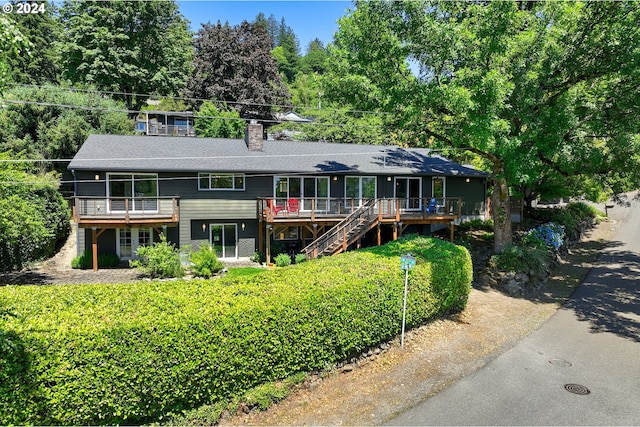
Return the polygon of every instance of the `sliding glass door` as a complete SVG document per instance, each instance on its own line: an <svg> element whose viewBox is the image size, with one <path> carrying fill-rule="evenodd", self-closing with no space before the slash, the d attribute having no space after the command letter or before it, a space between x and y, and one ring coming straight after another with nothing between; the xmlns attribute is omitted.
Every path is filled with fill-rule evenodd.
<svg viewBox="0 0 640 427"><path fill-rule="evenodd" d="M210 224L210 245L215 251L217 257L222 258L237 258L238 256L237 239L238 241L237 232L237 224Z"/></svg>
<svg viewBox="0 0 640 427"><path fill-rule="evenodd" d="M110 211L157 211L158 207L157 196L158 198L157 178L157 174L108 174L108 196L110 199Z"/></svg>
<svg viewBox="0 0 640 427"><path fill-rule="evenodd" d="M399 201L401 210L421 210L421 186L422 178L416 178L400 177L395 179L395 196Z"/></svg>

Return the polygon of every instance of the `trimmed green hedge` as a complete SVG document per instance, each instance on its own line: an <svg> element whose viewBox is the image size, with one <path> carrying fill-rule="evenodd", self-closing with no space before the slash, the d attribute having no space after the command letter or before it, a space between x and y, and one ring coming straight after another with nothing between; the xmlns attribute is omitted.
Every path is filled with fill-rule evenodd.
<svg viewBox="0 0 640 427"><path fill-rule="evenodd" d="M296 373L322 369L353 356L400 333L404 275L399 266L399 255L410 252L419 259L411 273L407 321L409 328L448 311L462 309L466 303L472 277L471 259L466 249L435 239L420 237L398 241L382 247L346 253L246 277L209 280L104 285L0 287L0 424L138 424L162 420L165 415L228 399L262 383L288 377Z"/></svg>

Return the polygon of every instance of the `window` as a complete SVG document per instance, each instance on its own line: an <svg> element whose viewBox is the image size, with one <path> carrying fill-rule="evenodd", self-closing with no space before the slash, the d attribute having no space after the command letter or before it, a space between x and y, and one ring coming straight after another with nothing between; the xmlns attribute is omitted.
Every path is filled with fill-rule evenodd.
<svg viewBox="0 0 640 427"><path fill-rule="evenodd" d="M233 174L211 173L198 173L198 190L230 190L242 191L245 189L244 174Z"/></svg>
<svg viewBox="0 0 640 427"><path fill-rule="evenodd" d="M278 229L278 232L274 234L274 239L277 240L293 240L291 239L297 240L299 237L299 228L297 227L287 227L283 229Z"/></svg>
<svg viewBox="0 0 640 427"><path fill-rule="evenodd" d="M300 208L302 210L313 210L320 211L328 209L329 187L329 177L299 177L277 176L274 179L274 194L276 198L276 203L282 203L292 198L302 198Z"/></svg>
<svg viewBox="0 0 640 427"><path fill-rule="evenodd" d="M121 174L107 173L108 185L108 196L110 200L110 211L157 211L158 183L158 179L157 174Z"/></svg>
<svg viewBox="0 0 640 427"><path fill-rule="evenodd" d="M347 176L345 180L345 202L348 207L359 207L368 199L376 198L376 178L368 176L360 177Z"/></svg>

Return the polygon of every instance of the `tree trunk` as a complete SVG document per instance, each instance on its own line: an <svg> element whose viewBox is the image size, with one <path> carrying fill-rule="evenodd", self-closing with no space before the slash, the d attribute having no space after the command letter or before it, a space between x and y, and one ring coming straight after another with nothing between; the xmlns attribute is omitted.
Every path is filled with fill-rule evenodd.
<svg viewBox="0 0 640 427"><path fill-rule="evenodd" d="M492 205L492 215L494 223L494 247L496 253L501 253L505 245L512 242L512 232L510 202L509 189L504 174L502 165L495 161L494 166Z"/></svg>

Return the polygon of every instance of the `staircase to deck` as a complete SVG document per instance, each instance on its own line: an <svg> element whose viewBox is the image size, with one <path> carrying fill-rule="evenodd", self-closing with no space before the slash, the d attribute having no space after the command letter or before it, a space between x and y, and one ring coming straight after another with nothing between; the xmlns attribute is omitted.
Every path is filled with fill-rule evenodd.
<svg viewBox="0 0 640 427"><path fill-rule="evenodd" d="M378 203L378 199L368 199L363 205L348 216L302 250L307 259L312 259L322 256L333 255L345 251L350 245L354 243L366 233L378 224L379 220L378 209L376 209Z"/></svg>

